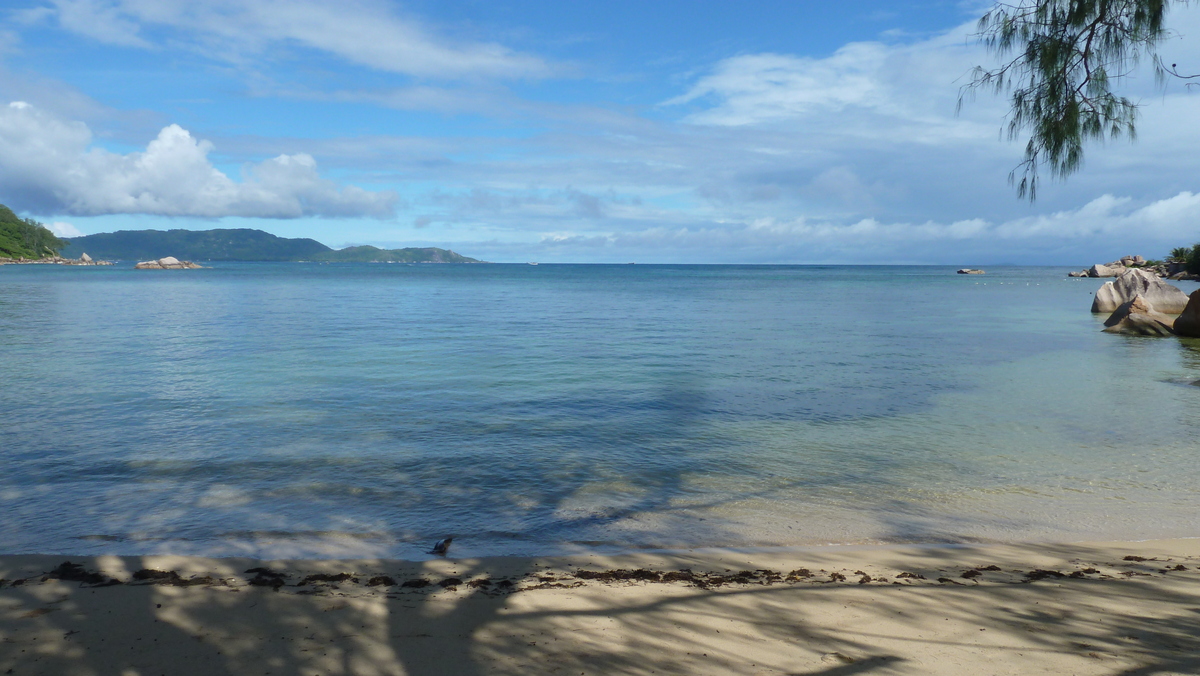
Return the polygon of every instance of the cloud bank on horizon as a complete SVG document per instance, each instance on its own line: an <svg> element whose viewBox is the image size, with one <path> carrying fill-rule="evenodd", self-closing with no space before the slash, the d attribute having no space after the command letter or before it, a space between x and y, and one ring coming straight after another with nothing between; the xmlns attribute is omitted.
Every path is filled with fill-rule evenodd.
<svg viewBox="0 0 1200 676"><path fill-rule="evenodd" d="M1144 102L1138 143L1092 147L1085 170L1064 184L1047 184L1033 206L1017 200L1005 180L1022 149L1001 139L1005 101L982 95L955 115L958 91L971 67L991 58L971 38L974 18L953 1L926 15L901 3L797 10L794 3L763 3L764 18L725 16L701 3L690 25L679 14L639 15L645 26L631 22L636 6L618 2L559 11L537 0L517 0L503 10L462 2L402 4L361 0L337 6L305 1L31 0L8 12L13 47L0 54L0 201L70 234L150 227L218 228L217 220L340 244L443 245L489 260L840 263L1080 263L1134 253L1155 257L1200 238L1200 136L1192 124L1200 112L1200 96L1180 86L1156 87L1149 71L1135 73L1124 86ZM1179 37L1165 47L1170 61L1200 66L1200 7L1175 8L1169 22ZM767 11L793 12L791 30Z"/></svg>

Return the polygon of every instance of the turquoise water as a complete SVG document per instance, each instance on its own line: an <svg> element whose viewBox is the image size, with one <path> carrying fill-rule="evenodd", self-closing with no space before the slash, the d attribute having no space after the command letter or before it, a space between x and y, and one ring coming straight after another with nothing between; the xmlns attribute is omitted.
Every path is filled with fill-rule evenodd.
<svg viewBox="0 0 1200 676"><path fill-rule="evenodd" d="M1099 280L1066 279L1062 268L998 268L971 278L940 267L214 264L210 270L172 272L45 266L0 266L0 553L171 553L219 555L421 557L434 539L453 533L457 556L670 547L1200 537L1200 386L1200 341L1105 335L1088 309Z"/></svg>

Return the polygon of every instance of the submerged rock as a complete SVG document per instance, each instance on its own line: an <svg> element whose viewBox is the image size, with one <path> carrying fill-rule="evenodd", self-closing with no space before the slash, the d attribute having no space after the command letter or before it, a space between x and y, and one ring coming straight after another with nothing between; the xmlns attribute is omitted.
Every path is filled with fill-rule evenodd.
<svg viewBox="0 0 1200 676"><path fill-rule="evenodd" d="M1188 302L1182 313L1175 321L1173 327L1175 332L1179 335L1189 337L1195 337L1200 338L1200 289L1192 293Z"/></svg>
<svg viewBox="0 0 1200 676"><path fill-rule="evenodd" d="M1121 305L1105 322L1105 332L1150 336L1168 336L1174 334L1173 325L1175 320L1170 316L1157 311L1146 299L1139 295Z"/></svg>
<svg viewBox="0 0 1200 676"><path fill-rule="evenodd" d="M1132 269L1122 273L1115 281L1106 283L1096 292L1092 307L1092 313L1113 313L1123 304L1140 295L1155 311L1166 314L1177 314L1183 311L1189 299L1182 290L1161 280L1153 273L1137 269Z"/></svg>

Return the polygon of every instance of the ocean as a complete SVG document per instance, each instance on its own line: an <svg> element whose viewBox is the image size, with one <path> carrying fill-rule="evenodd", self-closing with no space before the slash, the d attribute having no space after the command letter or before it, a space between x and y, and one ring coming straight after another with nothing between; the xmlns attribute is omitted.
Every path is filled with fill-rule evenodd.
<svg viewBox="0 0 1200 676"><path fill-rule="evenodd" d="M1089 304L1102 280L1065 278L1066 268L993 267L983 276L957 275L947 267L211 263L210 270L176 271L9 265L0 272L0 554L174 553L214 556L423 558L435 540L453 534L455 556L838 544L1117 540L1200 535L1200 341L1105 335Z"/></svg>

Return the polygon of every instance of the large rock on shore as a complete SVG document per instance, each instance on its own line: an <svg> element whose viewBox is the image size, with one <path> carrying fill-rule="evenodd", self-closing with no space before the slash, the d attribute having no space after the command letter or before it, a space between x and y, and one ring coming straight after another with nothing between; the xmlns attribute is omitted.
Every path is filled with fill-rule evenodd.
<svg viewBox="0 0 1200 676"><path fill-rule="evenodd" d="M1200 338L1200 289L1192 293L1186 307L1180 316L1175 320L1173 328L1176 334L1183 336Z"/></svg>
<svg viewBox="0 0 1200 676"><path fill-rule="evenodd" d="M1138 295L1131 300L1121 305L1105 322L1105 332L1150 336L1168 336L1174 333L1173 325L1175 321L1171 316L1158 312L1142 296Z"/></svg>
<svg viewBox="0 0 1200 676"><path fill-rule="evenodd" d="M1088 276L1094 278L1116 277L1117 271L1107 265L1099 264L1094 264L1088 271Z"/></svg>
<svg viewBox="0 0 1200 676"><path fill-rule="evenodd" d="M135 269L198 269L203 266L187 261L180 261L173 257L168 256L157 260L140 262L135 265Z"/></svg>
<svg viewBox="0 0 1200 676"><path fill-rule="evenodd" d="M1180 314L1188 303L1188 296L1180 289L1159 279L1156 274L1138 269L1134 269L1123 272L1114 282L1107 282L1096 292L1092 307L1092 313L1113 313L1123 304L1140 295L1158 312L1166 314Z"/></svg>

